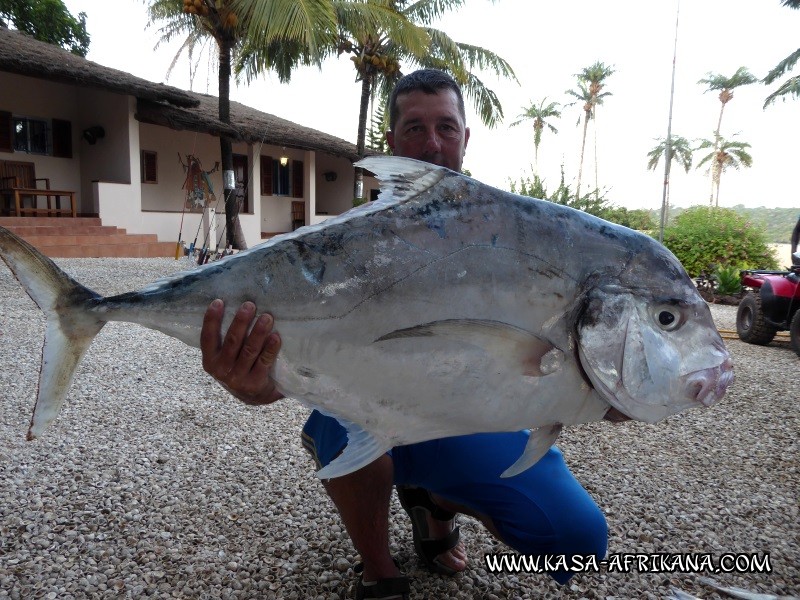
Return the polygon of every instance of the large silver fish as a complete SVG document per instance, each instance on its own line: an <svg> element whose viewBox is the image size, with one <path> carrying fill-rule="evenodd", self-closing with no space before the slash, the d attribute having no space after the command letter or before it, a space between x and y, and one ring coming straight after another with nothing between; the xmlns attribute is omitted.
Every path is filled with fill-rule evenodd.
<svg viewBox="0 0 800 600"><path fill-rule="evenodd" d="M630 418L652 423L682 410L717 403L733 379L732 363L705 304L676 258L650 237L563 206L500 191L446 169L406 158L366 158L361 164L381 180L381 198L316 226L305 227L208 266L165 279L137 292L103 298L71 279L47 258L5 229L0 228L0 253L48 319L37 401L27 437L35 438L56 418L77 366L94 336L109 320L139 323L198 347L203 314L211 300L222 297L226 306L225 329L238 305L247 299L274 315L283 345L272 374L283 394L336 417L348 430L348 448L318 475L335 478L360 468L394 446L465 433L534 429L528 448L503 475L514 475L533 465L556 439L563 425L600 420L612 407Z"/></svg>

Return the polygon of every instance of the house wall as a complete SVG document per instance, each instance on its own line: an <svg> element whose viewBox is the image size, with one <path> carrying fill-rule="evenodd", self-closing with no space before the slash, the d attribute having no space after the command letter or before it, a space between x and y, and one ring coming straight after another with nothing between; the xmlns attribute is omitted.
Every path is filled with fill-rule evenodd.
<svg viewBox="0 0 800 600"><path fill-rule="evenodd" d="M88 127L101 126L105 131L105 136L92 145L81 138L80 166L81 188L84 201L84 212L99 213L98 201L92 191L92 182L97 181L127 184L131 184L131 148L135 146L131 139L130 119L132 97L91 89L81 89L78 94L80 122L85 125L79 133L82 137L82 131Z"/></svg>
<svg viewBox="0 0 800 600"><path fill-rule="evenodd" d="M319 153L317 159L316 182L317 190L316 215L337 215L352 208L354 177L354 169L352 163L347 159ZM336 181L326 181L324 175L327 171L336 174Z"/></svg>
<svg viewBox="0 0 800 600"><path fill-rule="evenodd" d="M186 153L199 157L205 170L210 170L220 158L219 139L209 135L178 131L139 122L135 119L136 101L134 97L0 72L0 109L16 115L46 119L58 118L70 121L72 128L72 158L0 152L0 159L31 161L35 164L37 176L51 178L51 188L74 190L79 214L99 214L105 223L123 228L132 233L156 233L161 241L177 240L183 215L183 239L193 238L200 219L200 213L183 213L185 173L178 156L186 163ZM278 157L284 155L304 162L304 201L306 205L306 224L317 223L352 207L353 167L348 159L317 152L273 146L240 143L233 146L234 153L248 156L250 180L249 197L250 211L239 216L248 247L260 243L262 232L278 232L291 230L291 203L298 198L261 195L259 155ZM158 183L149 185L141 182L140 149L156 151L158 155ZM219 232L223 232L222 174L219 170L210 176L214 190L219 199L217 221ZM98 125L104 128L106 135L92 146L82 138L83 130ZM325 172L336 173L336 181L325 180Z"/></svg>
<svg viewBox="0 0 800 600"><path fill-rule="evenodd" d="M0 110L9 111L16 116L46 119L56 118L71 121L73 158L65 158L17 152L0 152L0 160L8 160L34 162L36 176L50 178L50 188L76 191L76 200L79 211L83 209L83 199L79 169L81 150L80 136L84 127L79 114L77 88L38 79L0 72Z"/></svg>

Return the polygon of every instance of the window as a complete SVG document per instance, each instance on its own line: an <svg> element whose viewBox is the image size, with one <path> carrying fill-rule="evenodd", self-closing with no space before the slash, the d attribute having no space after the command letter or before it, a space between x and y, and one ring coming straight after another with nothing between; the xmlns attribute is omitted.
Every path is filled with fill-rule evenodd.
<svg viewBox="0 0 800 600"><path fill-rule="evenodd" d="M46 120L22 117L13 117L14 151L35 154L48 154L48 125Z"/></svg>
<svg viewBox="0 0 800 600"><path fill-rule="evenodd" d="M295 160L288 161L286 165L281 165L280 160L267 156L262 156L260 160L261 170L261 195L289 196L297 198L303 198L303 161Z"/></svg>
<svg viewBox="0 0 800 600"><path fill-rule="evenodd" d="M158 183L157 170L157 153L154 151L141 150L141 177L143 183L151 183L153 184Z"/></svg>
<svg viewBox="0 0 800 600"><path fill-rule="evenodd" d="M7 152L9 153L13 151L13 122L11 113L6 111L0 111L0 152Z"/></svg>
<svg viewBox="0 0 800 600"><path fill-rule="evenodd" d="M7 152L21 152L33 154L45 154L57 157L72 158L72 133L70 121L55 118L51 120L47 119L18 116L6 111L0 111L0 151Z"/></svg>

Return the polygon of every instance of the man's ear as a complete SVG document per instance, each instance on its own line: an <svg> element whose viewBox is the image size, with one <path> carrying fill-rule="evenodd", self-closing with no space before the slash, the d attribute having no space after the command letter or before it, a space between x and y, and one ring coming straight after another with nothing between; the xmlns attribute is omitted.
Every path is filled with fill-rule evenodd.
<svg viewBox="0 0 800 600"><path fill-rule="evenodd" d="M470 136L470 129L469 127L465 127L464 140L465 138L464 145L465 149L466 149Z"/></svg>
<svg viewBox="0 0 800 600"><path fill-rule="evenodd" d="M392 151L393 153L395 148L394 139L394 135L393 131L390 130L385 133L387 143Z"/></svg>

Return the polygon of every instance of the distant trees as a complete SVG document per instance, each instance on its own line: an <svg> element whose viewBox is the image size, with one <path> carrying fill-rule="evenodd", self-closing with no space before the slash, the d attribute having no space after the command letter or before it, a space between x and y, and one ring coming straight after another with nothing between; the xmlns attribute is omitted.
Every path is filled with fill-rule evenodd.
<svg viewBox="0 0 800 600"><path fill-rule="evenodd" d="M8 28L9 22L15 29L28 34L40 41L60 46L81 57L85 57L88 52L90 41L90 37L86 29L86 13L80 12L76 18L72 15L61 0L0 0L0 27Z"/></svg>
<svg viewBox="0 0 800 600"><path fill-rule="evenodd" d="M688 173L692 165L693 153L690 143L685 137L677 136L671 136L669 146L666 138L661 138L657 140L657 145L647 153L648 159L647 166L648 170L655 170L662 157L666 156L668 147L669 149L670 160L680 166Z"/></svg>
<svg viewBox="0 0 800 600"><path fill-rule="evenodd" d="M747 68L742 66L733 75L729 76L713 73L708 73L706 77L698 81L699 84L704 84L708 87L706 91L719 91L719 98L721 105L717 126L714 135L714 150L718 149L720 138L720 132L723 115L725 107L733 98L735 88L755 83L759 80L751 74ZM709 204L714 204L714 196L715 184L718 198L718 183L720 174L715 171L717 167L717 163L712 163L711 168L711 190L709 200Z"/></svg>
<svg viewBox="0 0 800 600"><path fill-rule="evenodd" d="M755 225L732 209L700 206L695 206L680 213L664 231L664 245L674 253L691 276L697 276L703 271L714 272L717 265L734 266L742 269L749 268L777 268L776 259L766 241L763 227Z"/></svg>
<svg viewBox="0 0 800 600"><path fill-rule="evenodd" d="M577 99L572 104L582 103L583 116L583 131L576 188L576 196L580 198L580 192L585 152L585 146L589 121L596 118L596 106L603 104L603 99L612 93L603 91L607 80L614 72L614 68L597 61L577 74L577 89L566 90L566 94ZM596 151L594 160L597 161Z"/></svg>
<svg viewBox="0 0 800 600"><path fill-rule="evenodd" d="M701 159L696 168L700 168L708 163L712 177L712 200L715 206L719 206L719 193L722 174L729 169L739 170L743 167L748 168L752 166L752 157L748 151L750 144L746 142L727 140L718 136L713 140L701 140L697 151L711 149L711 151Z"/></svg>
<svg viewBox="0 0 800 600"><path fill-rule="evenodd" d="M560 118L561 114L558 102L548 102L546 97L537 105L532 102L529 107L523 108L523 112L518 116L516 121L511 123L510 126L516 126L521 124L526 121L532 121L534 133L533 139L535 152L534 155L534 175L538 176L538 164L539 148L543 130L546 127L555 134L559 131L546 119L555 118Z"/></svg>

